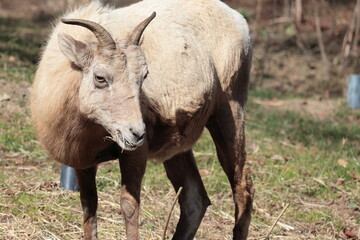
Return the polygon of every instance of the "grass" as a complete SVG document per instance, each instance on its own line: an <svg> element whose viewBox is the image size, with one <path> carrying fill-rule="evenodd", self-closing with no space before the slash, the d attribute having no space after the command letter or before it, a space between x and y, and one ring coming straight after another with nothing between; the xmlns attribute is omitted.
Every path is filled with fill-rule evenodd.
<svg viewBox="0 0 360 240"><path fill-rule="evenodd" d="M256 192L253 215L249 239L260 239L265 236L278 215L288 202L290 205L271 234L272 238L289 239L347 239L342 230L347 228L359 235L360 213L360 151L360 111L350 111L343 103L331 117L325 120L320 120L299 112L270 109L252 100L255 99L270 100L276 98L284 101L298 97L273 91L255 89L250 92L246 129L248 160L251 165ZM59 189L60 167L44 152L36 141L27 111L13 114L0 113L0 239L79 239L82 235L82 216L78 193L74 192L64 192ZM213 204L208 210L197 234L197 239L230 239L233 222L233 205L229 183L218 162L210 135L206 130L194 148L194 152L207 191ZM31 81L35 69L34 64L43 38L37 36L39 29L31 23L0 19L0 30L6 34L0 36L0 78L13 82ZM141 235L147 239L160 239L168 212L175 194L161 165L148 163L142 186ZM99 165L97 180L99 195L99 234L102 239L124 239L124 227L119 205L120 175L117 162L113 161ZM168 231L168 237L173 233L180 211L176 207ZM17 29L14 34L11 28Z"/></svg>
<svg viewBox="0 0 360 240"><path fill-rule="evenodd" d="M264 107L250 102L248 109L248 136L253 145L257 146L255 154L250 151L250 157L252 161L255 184L262 187L263 192L257 188L257 197L262 200L258 207L269 209L281 203L290 202L291 206L287 211L286 220L295 224L301 222L308 224L308 226L319 225L316 230L329 223L333 224L334 230L331 236L337 238L342 237L336 232L349 226L345 216L341 216L335 206L331 206L335 202L345 208L348 216L354 218L353 225L359 220L359 214L349 208L352 201L356 205L360 203L359 181L358 174L360 170L360 154L358 146L360 142L360 126L352 120L357 118L359 112L347 110L344 104L337 111L334 118L323 121L316 120L309 116L289 111L272 111ZM253 97L260 97L268 99L273 97L273 93L267 93L255 91ZM343 160L347 165L339 164L339 160ZM329 239L325 237L321 239Z"/></svg>
<svg viewBox="0 0 360 240"><path fill-rule="evenodd" d="M2 18L0 15L0 33L1 31L0 40L0 79L3 78L7 80L16 81L18 82L23 81L31 82L35 69L35 65L38 61L39 57L39 50L44 42L46 38L46 32L48 29L39 24L36 24L30 21L15 19Z"/></svg>
<svg viewBox="0 0 360 240"><path fill-rule="evenodd" d="M279 236L293 235L295 240L299 232L312 239L317 239L315 235L324 234L322 239L343 238L342 231L345 227L354 229L359 223L360 192L358 174L360 170L358 145L360 141L360 127L348 121L350 115L358 112L336 113L334 119L319 121L300 113L285 111L272 111L250 101L248 108L247 135L248 159L252 167L253 179L256 189L256 194L250 239L257 239L263 236L286 203L291 205L280 220L281 224L292 226L295 230L287 230L278 225L272 233ZM0 209L3 217L8 218L6 223L0 221L0 226L5 234L9 227L8 223L30 221L31 230L40 236L55 235L54 239L69 239L81 237L81 210L77 193L72 193L59 191L59 165L49 160L40 149L35 140L32 128L26 115L20 114L6 119L0 117L0 143L2 147L0 183L1 191L5 193L0 196ZM229 184L216 158L215 149L209 134L206 130L202 137L195 146L194 150L199 168L203 174L203 180L213 204L207 213L198 234L198 239L219 239L221 234L230 239L233 209ZM159 239L174 193L161 165L149 163L142 187L142 233L153 237L148 239ZM119 230L122 221L118 205L120 186L120 176L117 161L103 164L98 168L98 187L100 194L100 237L108 239L114 239L124 235L123 229ZM177 208L174 215L169 234L174 231L176 219L179 213ZM20 238L24 236L20 224L14 234ZM224 226L217 229L212 227L222 221ZM256 91L251 93L250 99L259 97ZM339 164L338 159L344 160L348 165ZM64 233L64 229L71 230L73 234ZM340 108L339 112L348 111ZM60 225L55 226L54 221Z"/></svg>
<svg viewBox="0 0 360 240"><path fill-rule="evenodd" d="M33 128L27 115L23 113L14 113L16 114L6 115L0 114L0 150L7 152L11 152L20 153L36 158L40 158L45 156L45 152L41 148L35 138Z"/></svg>

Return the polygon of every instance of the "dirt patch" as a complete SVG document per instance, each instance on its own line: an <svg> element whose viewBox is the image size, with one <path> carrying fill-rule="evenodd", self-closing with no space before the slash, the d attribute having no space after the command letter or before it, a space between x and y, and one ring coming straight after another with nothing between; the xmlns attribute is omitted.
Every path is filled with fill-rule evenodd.
<svg viewBox="0 0 360 240"><path fill-rule="evenodd" d="M285 100L273 99L269 100L253 99L253 103L261 105L270 110L291 111L297 112L301 114L308 115L317 120L325 120L334 117L336 110L344 101L340 99L333 99L317 100L311 99L301 98L299 99L283 99Z"/></svg>
<svg viewBox="0 0 360 240"><path fill-rule="evenodd" d="M72 0L59 1L39 0L27 0L25 5L23 0L2 0L0 3L0 15L6 17L17 18L36 19L40 19L45 16L49 16L54 15L62 11L68 7L73 7L76 5L83 4L91 1L87 0L76 0L78 1Z"/></svg>
<svg viewBox="0 0 360 240"><path fill-rule="evenodd" d="M29 109L30 103L30 94L31 84L27 82L18 82L8 81L0 79L0 114L7 115L12 114L18 112L25 112Z"/></svg>
<svg viewBox="0 0 360 240"><path fill-rule="evenodd" d="M337 199L330 202L315 202L311 199L305 200L301 200L295 204L299 207L299 211L310 212L315 212L319 209L325 209L332 215L336 217L325 226L317 224L303 224L303 230L306 230L314 236L320 237L321 236L327 236L329 235L334 237L334 239L352 239L348 236L352 234L357 236L360 234L360 230L355 226L357 226L356 219L358 219L360 215L360 212L358 208L351 208L351 202L348 198L345 193L343 197ZM336 229L334 225L335 221L341 222L344 227L341 229Z"/></svg>
<svg viewBox="0 0 360 240"><path fill-rule="evenodd" d="M319 56L302 54L283 39L278 41L271 47L257 43L254 44L254 52L252 74L250 82L252 86L260 86L266 89L279 91L284 93L288 93L310 97L317 95L324 97L335 96L340 96L344 95L346 87L346 80L344 75L340 75L336 72L336 68L328 70L325 67Z"/></svg>

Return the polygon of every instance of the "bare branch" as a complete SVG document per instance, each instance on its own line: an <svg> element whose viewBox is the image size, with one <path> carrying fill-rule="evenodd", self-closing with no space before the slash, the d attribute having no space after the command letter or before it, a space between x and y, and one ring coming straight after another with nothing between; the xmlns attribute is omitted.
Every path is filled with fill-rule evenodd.
<svg viewBox="0 0 360 240"><path fill-rule="evenodd" d="M320 23L319 12L318 2L316 1L314 1L315 7L315 19L316 31L318 42L320 49L322 61L323 61L327 68L328 69L330 65L330 63L327 56L323 40L322 35Z"/></svg>
<svg viewBox="0 0 360 240"><path fill-rule="evenodd" d="M279 220L289 206L291 204L287 204L283 209L273 224L265 238L268 239L272 231Z"/></svg>
<svg viewBox="0 0 360 240"><path fill-rule="evenodd" d="M173 203L170 210L166 223L163 234L162 240L165 240L166 238L166 233L171 216L172 213L176 203L182 191L183 187L181 187L179 188Z"/></svg>

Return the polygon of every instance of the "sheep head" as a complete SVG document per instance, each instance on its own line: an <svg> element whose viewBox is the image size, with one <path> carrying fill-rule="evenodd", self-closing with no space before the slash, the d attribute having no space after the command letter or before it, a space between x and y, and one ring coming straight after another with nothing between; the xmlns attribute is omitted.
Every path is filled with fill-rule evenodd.
<svg viewBox="0 0 360 240"><path fill-rule="evenodd" d="M66 34L60 33L58 36L59 47L62 52L68 59L74 68L82 71L82 78L79 90L79 105L80 111L86 118L90 119L103 126L122 149L127 150L134 150L144 142L145 128L141 112L139 97L143 80L147 74L147 67L144 55L139 46L140 39L143 32L147 26L156 15L155 12L142 22L132 31L126 44L117 44L107 30L100 25L92 21L76 19L62 19L63 23L81 26L86 28L93 32L98 42L94 44L76 40L72 37Z"/></svg>

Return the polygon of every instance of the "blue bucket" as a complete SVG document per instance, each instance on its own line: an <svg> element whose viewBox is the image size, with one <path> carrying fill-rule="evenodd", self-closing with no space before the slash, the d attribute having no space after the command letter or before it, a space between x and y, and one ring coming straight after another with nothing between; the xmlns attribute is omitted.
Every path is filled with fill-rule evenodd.
<svg viewBox="0 0 360 240"><path fill-rule="evenodd" d="M360 108L360 75L349 75L348 82L348 107L352 109L356 109Z"/></svg>
<svg viewBox="0 0 360 240"><path fill-rule="evenodd" d="M64 190L78 191L78 187L76 174L75 173L75 169L66 165L62 165L61 168L61 174L60 183L60 187Z"/></svg>

